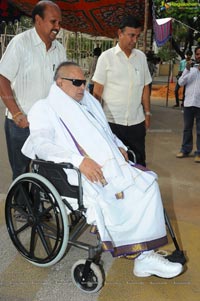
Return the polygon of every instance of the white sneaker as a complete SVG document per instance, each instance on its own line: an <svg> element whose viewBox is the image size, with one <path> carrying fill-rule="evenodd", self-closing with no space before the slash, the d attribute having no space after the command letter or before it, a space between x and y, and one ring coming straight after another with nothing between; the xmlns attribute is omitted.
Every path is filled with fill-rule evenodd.
<svg viewBox="0 0 200 301"><path fill-rule="evenodd" d="M172 278L180 274L183 270L183 266L179 263L170 262L169 260L165 258L161 255L154 252L155 251L150 251L145 254L141 254L138 258L135 259L133 272L135 276L140 277L148 277L152 275L155 275L159 277L166 278Z"/></svg>

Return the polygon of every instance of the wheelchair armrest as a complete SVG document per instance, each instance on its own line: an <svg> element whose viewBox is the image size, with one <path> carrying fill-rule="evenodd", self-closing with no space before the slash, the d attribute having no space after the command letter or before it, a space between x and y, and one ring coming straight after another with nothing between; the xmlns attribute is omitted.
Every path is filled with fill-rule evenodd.
<svg viewBox="0 0 200 301"><path fill-rule="evenodd" d="M33 163L40 164L40 163L50 165L48 166L52 165L56 165L55 164L59 167L65 168L68 169L76 169L73 165L73 164L66 162L64 162L56 163L52 161L47 161L42 159L36 158L38 159L34 159L33 162Z"/></svg>
<svg viewBox="0 0 200 301"><path fill-rule="evenodd" d="M59 166L67 169L76 169L72 163L66 162L59 162L61 163L55 163Z"/></svg>
<svg viewBox="0 0 200 301"><path fill-rule="evenodd" d="M129 159L129 160L135 162L133 163L137 163L136 156L133 150L131 150L128 146L127 149L128 147L127 151Z"/></svg>

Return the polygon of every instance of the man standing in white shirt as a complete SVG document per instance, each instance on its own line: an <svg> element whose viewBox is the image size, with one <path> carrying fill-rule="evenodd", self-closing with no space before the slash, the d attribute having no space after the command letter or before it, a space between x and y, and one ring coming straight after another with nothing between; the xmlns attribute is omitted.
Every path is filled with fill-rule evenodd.
<svg viewBox="0 0 200 301"><path fill-rule="evenodd" d="M145 54L139 50L135 49L136 44L142 30L140 22L134 16L126 16L123 19L119 27L118 32L119 41L116 46L103 52L98 60L95 72L92 80L94 81L94 90L93 95L102 103L105 114L113 132L115 134L122 140L124 144L130 147L136 154L137 163L145 166L145 142L146 130L150 125L150 98L149 85L152 80L149 71Z"/></svg>
<svg viewBox="0 0 200 301"><path fill-rule="evenodd" d="M36 5L32 12L32 16L34 24L34 28L26 31L14 37L9 44L0 62L0 95L7 109L6 111L5 128L6 137L9 159L13 174L13 179L28 170L30 160L21 153L21 148L29 134L29 124L27 120L27 114L32 105L39 99L47 96L53 80L54 73L56 68L62 61L66 60L66 52L64 47L55 39L60 29L61 17L61 12L59 7L52 1L39 1Z"/></svg>
<svg viewBox="0 0 200 301"><path fill-rule="evenodd" d="M195 48L195 61L196 59L195 65L192 61L188 61L181 77L180 77L178 82L180 86L185 86L186 88L185 92L184 109L184 125L183 138L182 145L180 151L176 156L178 158L183 158L188 156L191 152L193 148L193 130L194 120L196 120L196 145L197 149L195 152L195 159L194 159L196 163L200 163L200 46Z"/></svg>
<svg viewBox="0 0 200 301"><path fill-rule="evenodd" d="M179 107L179 92L180 86L178 82L178 80L181 76L186 66L187 61L191 61L192 54L193 54L191 50L188 50L185 55L185 59L182 59L180 62L178 75L176 76L177 80L177 82L175 88L175 94L176 104L172 107ZM184 99L185 93L185 88L184 86L183 92L182 105L180 106L183 106Z"/></svg>

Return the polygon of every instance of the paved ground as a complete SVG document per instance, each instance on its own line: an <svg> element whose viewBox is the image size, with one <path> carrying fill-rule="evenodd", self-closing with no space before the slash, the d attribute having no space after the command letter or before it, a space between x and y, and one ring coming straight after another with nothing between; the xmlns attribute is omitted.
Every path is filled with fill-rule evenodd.
<svg viewBox="0 0 200 301"><path fill-rule="evenodd" d="M133 292L126 289L132 285L135 290L135 283L130 282L130 278L132 266L131 262L123 264L113 260L109 254L104 254L103 258L107 279L105 286L99 294L88 296L82 293L72 285L70 271L71 267L76 260L85 257L85 253L73 248L70 251L62 260L61 262L50 268L38 268L33 266L24 260L15 250L8 236L5 225L4 216L4 198L10 182L10 172L8 164L3 131L3 108L1 105L0 110L0 139L1 143L0 154L0 236L0 301L69 301L99 300L104 301L121 301L125 300L130 301L173 301L177 300L175 284L172 287L172 294L170 287L164 286L161 282L163 289L159 295L154 284L154 293L148 281L145 286L147 293L143 299L142 292L145 288L140 285L140 294L137 293L137 289ZM171 219L178 222L176 228L177 233L179 240L185 233L180 232L179 222L184 224L183 231L188 233L188 237L199 232L200 223L199 219L200 205L199 201L200 189L199 180L200 164L195 164L192 156L186 159L176 159L175 155L179 148L181 142L182 130L182 114L180 109L172 109L173 101L166 107L166 100L152 100L152 125L147 136L147 158L148 166L157 172L159 176L159 182L165 206ZM180 301L190 301L199 300L199 290L197 285L197 279L191 278L197 276L197 268L195 271L195 257L197 261L196 264L199 265L198 254L194 253L200 248L199 243L199 239L195 236L196 240L192 249L191 258L194 270L194 273L189 274L190 283L196 284L192 288L197 298L186 296L187 286L186 282L183 287L184 296L180 295ZM87 232L83 238L88 241L92 240ZM126 285L122 290L120 285L123 281ZM138 279L137 287L143 282ZM153 293L158 296L152 299L151 296ZM190 224L192 228L186 226ZM123 278L119 276L123 273Z"/></svg>
<svg viewBox="0 0 200 301"><path fill-rule="evenodd" d="M9 184L11 180L11 176L10 169L8 165L7 151L6 147L4 131L4 113L5 109L0 99L0 195L3 194L5 194L8 188Z"/></svg>
<svg viewBox="0 0 200 301"><path fill-rule="evenodd" d="M182 138L182 114L181 109L172 109L173 101L169 101L169 108L165 107L165 100L153 100L152 111L153 112L151 129L147 136L147 158L148 166L159 175L159 183L164 204L174 228L180 246L185 252L188 261L183 274L176 278L168 280L154 277L138 278L132 275L133 265L131 261L120 259L114 261L109 271L106 284L100 294L98 301L121 301L125 300L132 301L200 301L200 283L199 276L200 270L199 257L200 243L199 239L200 227L200 221L199 217L200 207L199 197L200 193L200 187L199 182L200 176L200 164L195 163L193 155L184 159L177 159L175 156L179 149ZM171 251L175 249L170 237L170 244L164 247L164 250Z"/></svg>

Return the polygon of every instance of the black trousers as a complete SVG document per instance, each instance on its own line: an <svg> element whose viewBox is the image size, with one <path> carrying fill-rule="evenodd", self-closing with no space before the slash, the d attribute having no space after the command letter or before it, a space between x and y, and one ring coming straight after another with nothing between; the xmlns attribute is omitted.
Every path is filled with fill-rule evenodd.
<svg viewBox="0 0 200 301"><path fill-rule="evenodd" d="M146 166L145 144L145 139L146 133L145 122L136 125L128 126L127 126L111 123L109 123L110 126L113 133L128 147L132 150L133 150L136 156L137 163Z"/></svg>
<svg viewBox="0 0 200 301"><path fill-rule="evenodd" d="M16 125L13 120L9 119L6 116L5 121L5 132L7 145L9 161L12 169L13 175L13 180L20 175L26 172L28 172L29 169L30 159L23 155L21 151L21 149L24 143L28 137L30 132L29 133L29 128L21 128Z"/></svg>

